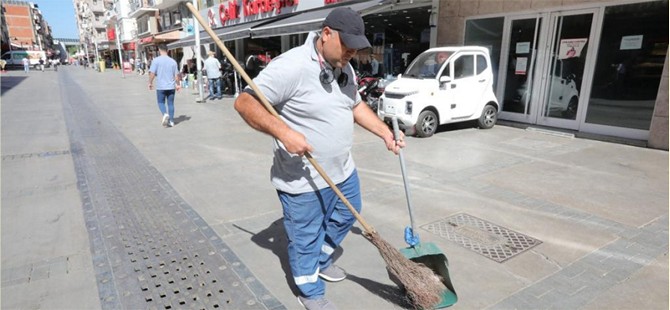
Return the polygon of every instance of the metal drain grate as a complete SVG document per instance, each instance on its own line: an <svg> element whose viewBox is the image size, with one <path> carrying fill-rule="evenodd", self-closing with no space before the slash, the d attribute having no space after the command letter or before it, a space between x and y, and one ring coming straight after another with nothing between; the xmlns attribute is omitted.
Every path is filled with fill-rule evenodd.
<svg viewBox="0 0 670 310"><path fill-rule="evenodd" d="M63 92L76 95L68 98L65 115L70 137L72 154L90 242L93 262L102 309L285 309L204 220L175 190L164 176L117 130L89 102L82 90ZM78 85L65 75L66 82L60 85Z"/></svg>
<svg viewBox="0 0 670 310"><path fill-rule="evenodd" d="M494 224L467 214L461 213L429 224L423 225L422 228L432 233L457 243L471 250L497 262L501 263L541 243L541 241Z"/></svg>

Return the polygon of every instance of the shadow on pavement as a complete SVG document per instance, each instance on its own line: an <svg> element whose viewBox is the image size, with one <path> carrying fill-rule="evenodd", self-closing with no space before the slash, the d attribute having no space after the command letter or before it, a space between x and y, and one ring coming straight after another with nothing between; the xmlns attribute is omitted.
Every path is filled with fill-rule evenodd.
<svg viewBox="0 0 670 310"><path fill-rule="evenodd" d="M407 309L413 308L406 298L404 293L401 289L394 285L390 285L384 284L368 279L358 277L352 274L348 273L346 279L356 283L370 292L378 296L383 299L388 301L400 307Z"/></svg>
<svg viewBox="0 0 670 310"><path fill-rule="evenodd" d="M8 76L2 75L1 77L0 75L1 94L5 94L5 93L18 85L25 80L28 76Z"/></svg>
<svg viewBox="0 0 670 310"><path fill-rule="evenodd" d="M174 121L175 125L185 121L187 121L191 120L191 116L181 115L175 118L174 117Z"/></svg>

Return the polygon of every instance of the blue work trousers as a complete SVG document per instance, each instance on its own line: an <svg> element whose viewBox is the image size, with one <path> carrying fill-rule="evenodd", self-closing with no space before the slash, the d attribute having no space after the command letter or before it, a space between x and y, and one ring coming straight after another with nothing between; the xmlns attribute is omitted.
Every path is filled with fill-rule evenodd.
<svg viewBox="0 0 670 310"><path fill-rule="evenodd" d="M304 297L312 299L324 296L325 292L325 285L318 275L320 270L326 268L332 264L332 255L354 224L355 218L346 206L330 187L318 191L299 194L291 194L278 191L278 195L283 207L284 223L288 241L288 254L289 262L295 283ZM359 213L361 209L361 201L359 179L355 169L351 176L337 186Z"/></svg>

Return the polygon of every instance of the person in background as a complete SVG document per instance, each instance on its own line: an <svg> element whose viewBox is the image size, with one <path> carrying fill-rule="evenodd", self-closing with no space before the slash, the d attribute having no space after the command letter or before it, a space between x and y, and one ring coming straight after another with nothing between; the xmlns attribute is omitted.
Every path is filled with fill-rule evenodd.
<svg viewBox="0 0 670 310"><path fill-rule="evenodd" d="M374 77L378 76L379 72L379 63L376 59L375 55L374 54L370 54L371 75Z"/></svg>
<svg viewBox="0 0 670 310"><path fill-rule="evenodd" d="M154 89L153 83L156 79L156 90L158 107L162 114L162 125L165 127L174 127L174 99L175 93L181 89L180 80L180 75L176 61L167 55L167 46L161 43L158 47L160 56L153 59L149 70L149 91Z"/></svg>
<svg viewBox="0 0 670 310"><path fill-rule="evenodd" d="M30 62L28 58L26 57L25 56L22 60L22 61L24 68L24 72L27 73L29 72L30 68Z"/></svg>
<svg viewBox="0 0 670 310"><path fill-rule="evenodd" d="M205 60L204 65L209 87L209 96L210 100L222 98L221 87L221 83L220 79L222 74L221 71L221 65L219 61L215 56L215 51L208 51L208 58Z"/></svg>
<svg viewBox="0 0 670 310"><path fill-rule="evenodd" d="M362 205L358 174L351 153L355 123L381 138L387 149L397 154L404 145L402 135L396 140L392 132L362 100L358 92L353 69L349 64L350 59L361 49L370 48L370 44L365 35L365 25L360 15L349 8L340 7L331 11L324 21L320 33L311 32L304 44L278 56L253 80L271 104L277 108L282 120L275 117L265 109L252 89L248 88L235 100L234 108L251 127L273 137L274 162L271 171L271 179L283 208L284 226L288 241L288 258L293 279L300 292L298 302L307 309L336 309L325 297L325 281L337 282L345 279L346 272L334 264L332 255L348 233L355 221L354 216L303 155L309 151L355 208L360 212Z"/></svg>

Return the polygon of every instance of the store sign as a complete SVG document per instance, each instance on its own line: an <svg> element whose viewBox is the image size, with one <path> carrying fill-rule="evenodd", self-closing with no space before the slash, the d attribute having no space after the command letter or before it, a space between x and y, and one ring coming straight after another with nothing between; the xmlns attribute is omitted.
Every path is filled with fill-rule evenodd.
<svg viewBox="0 0 670 310"><path fill-rule="evenodd" d="M107 37L109 41L114 41L116 38L115 29L113 28L108 28L107 31Z"/></svg>
<svg viewBox="0 0 670 310"><path fill-rule="evenodd" d="M293 12L298 11L298 6L301 0L230 0L221 3L217 6L209 7L204 13L211 27L218 27L233 23L240 23L249 20L239 20L250 17L253 21L257 19L263 14L277 15L281 14L283 8L292 7ZM318 2L310 3L308 0L307 3L313 5Z"/></svg>

